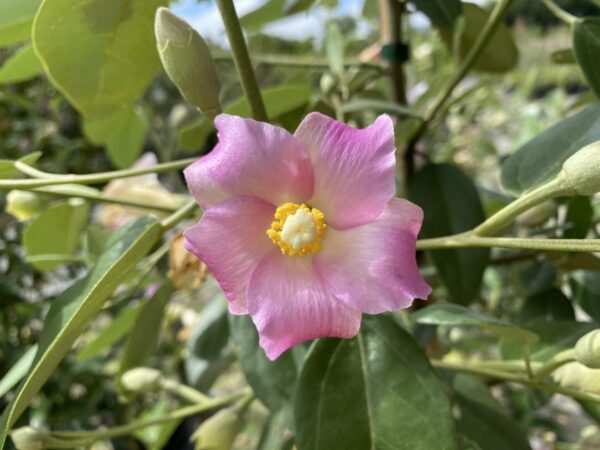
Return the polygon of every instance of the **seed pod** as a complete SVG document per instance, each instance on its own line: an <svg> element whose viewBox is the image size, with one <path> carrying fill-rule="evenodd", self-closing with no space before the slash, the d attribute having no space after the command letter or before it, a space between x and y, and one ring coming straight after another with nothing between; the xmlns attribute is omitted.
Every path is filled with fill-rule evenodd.
<svg viewBox="0 0 600 450"><path fill-rule="evenodd" d="M575 357L579 362L589 368L600 369L600 329L596 329L586 334L577 341L575 348Z"/></svg>
<svg viewBox="0 0 600 450"><path fill-rule="evenodd" d="M600 369L591 369L578 362L572 362L560 367L552 374L552 378L560 385L564 387L580 390L596 394L600 394Z"/></svg>
<svg viewBox="0 0 600 450"><path fill-rule="evenodd" d="M204 39L186 22L174 14L169 9L161 7L157 12L155 22L155 31L160 58L167 74L185 98L209 118L213 120L221 111L221 106L219 100L220 85L214 61Z"/></svg>
<svg viewBox="0 0 600 450"><path fill-rule="evenodd" d="M590 196L600 191L600 140L586 146L567 159L563 164L561 174L572 195Z"/></svg>
<svg viewBox="0 0 600 450"><path fill-rule="evenodd" d="M13 190L8 193L6 199L7 201L5 211L12 215L22 222L31 218L43 209L43 203L39 196L32 192L19 190Z"/></svg>
<svg viewBox="0 0 600 450"><path fill-rule="evenodd" d="M44 444L48 441L49 436L46 431L28 426L24 426L13 430L10 435L13 442L17 450L40 450L44 448Z"/></svg>
<svg viewBox="0 0 600 450"><path fill-rule="evenodd" d="M121 377L121 386L127 391L133 393L149 393L158 391L163 377L161 372L155 369L144 367L139 367L126 371Z"/></svg>
<svg viewBox="0 0 600 450"><path fill-rule="evenodd" d="M195 450L230 450L236 437L241 430L242 422L239 411L235 408L228 408L220 411L215 414L202 423L192 436L195 443Z"/></svg>

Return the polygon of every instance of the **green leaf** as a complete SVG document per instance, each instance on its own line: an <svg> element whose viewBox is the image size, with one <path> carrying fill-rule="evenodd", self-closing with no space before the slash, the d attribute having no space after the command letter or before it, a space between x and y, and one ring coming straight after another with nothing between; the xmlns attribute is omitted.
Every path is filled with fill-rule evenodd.
<svg viewBox="0 0 600 450"><path fill-rule="evenodd" d="M456 403L460 410L457 422L458 431L477 444L481 450L530 450L527 435L490 393L489 389L480 378L460 374L456 376L453 383Z"/></svg>
<svg viewBox="0 0 600 450"><path fill-rule="evenodd" d="M133 307L125 307L108 326L101 331L101 333L81 349L76 358L77 361L86 361L94 358L101 354L106 349L121 339L128 333L135 323L146 301Z"/></svg>
<svg viewBox="0 0 600 450"><path fill-rule="evenodd" d="M556 280L557 272L555 266L547 261L535 261L522 269L519 274L520 281L527 295L533 295L546 290L552 287Z"/></svg>
<svg viewBox="0 0 600 450"><path fill-rule="evenodd" d="M249 31L258 31L263 26L273 21L280 19L284 17L284 10L287 0L269 0L261 6L254 10L246 14L240 18L240 22L243 28Z"/></svg>
<svg viewBox="0 0 600 450"><path fill-rule="evenodd" d="M42 0L0 0L0 47L8 46L30 38L33 19L37 10Z"/></svg>
<svg viewBox="0 0 600 450"><path fill-rule="evenodd" d="M551 59L553 63L560 64L571 64L576 63L575 53L572 49L568 48L566 49L558 50L552 53L551 54Z"/></svg>
<svg viewBox="0 0 600 450"><path fill-rule="evenodd" d="M144 303L126 343L121 360L119 372L121 374L133 368L141 366L146 366L151 356L155 354L158 343L163 321L164 311L167 304L174 289L170 282L165 282L148 301Z"/></svg>
<svg viewBox="0 0 600 450"><path fill-rule="evenodd" d="M199 299L207 297L207 303L201 311L200 317L189 338L186 345L188 353L184 363L185 370L189 384L203 391L208 391L218 376L222 374L230 365L232 361L231 355L227 348L230 336L227 302L219 286L214 281L204 283L199 292Z"/></svg>
<svg viewBox="0 0 600 450"><path fill-rule="evenodd" d="M456 20L463 12L462 5L460 0L412 0L416 8L425 14L431 20L432 24L440 28L448 30L452 30Z"/></svg>
<svg viewBox="0 0 600 450"><path fill-rule="evenodd" d="M402 117L410 117L418 119L422 119L419 114L407 107L393 102L383 100L371 99L355 99L343 104L340 110L344 113L371 111L378 113L387 113Z"/></svg>
<svg viewBox="0 0 600 450"><path fill-rule="evenodd" d="M182 419L156 424L158 425L144 427L137 429L134 434L138 438L143 441L147 450L162 450L166 447L169 440L181 423ZM162 417L173 411L174 405L168 400L163 398L157 400L150 409L145 411L137 417L137 421L148 421Z"/></svg>
<svg viewBox="0 0 600 450"><path fill-rule="evenodd" d="M239 359L246 379L260 400L272 411L280 410L288 406L292 399L297 376L298 368L293 351L284 352L276 361L270 361L265 355L263 349L259 347L257 331L249 316L243 316L229 315L231 333L235 343L239 348Z"/></svg>
<svg viewBox="0 0 600 450"><path fill-rule="evenodd" d="M284 10L285 15L290 15L305 11L309 9L316 4L316 0L287 0L285 5Z"/></svg>
<svg viewBox="0 0 600 450"><path fill-rule="evenodd" d="M286 416L281 410L270 414L265 423L261 432L259 443L257 445L256 450L293 450L294 446L294 441L292 432L288 426Z"/></svg>
<svg viewBox="0 0 600 450"><path fill-rule="evenodd" d="M299 379L295 400L295 419L296 441L299 450L345 450L349 449L394 450L448 450L456 448L450 405L441 384L423 352L406 332L389 317L377 316L364 319L360 334L352 340L324 339L315 342L309 351Z"/></svg>
<svg viewBox="0 0 600 450"><path fill-rule="evenodd" d="M531 344L535 342L539 339L536 333L486 315L481 314L459 305L447 304L437 304L423 309L412 315L413 320L418 323L430 325L461 326L474 326L486 329L498 336L523 344L527 343Z"/></svg>
<svg viewBox="0 0 600 450"><path fill-rule="evenodd" d="M114 290L159 239L162 229L157 219L150 217L142 217L127 224L115 233L112 240L94 268L84 278L77 281L60 296L52 301L50 309L44 322L45 326L39 342L39 349L26 378L19 387L12 400L5 410L0 421L0 449L4 444L8 430L18 419L70 349L74 343L101 309L105 301L109 299Z"/></svg>
<svg viewBox="0 0 600 450"><path fill-rule="evenodd" d="M563 234L563 238L574 239L584 239L591 227L594 213L589 197L575 196L577 197L570 198L567 205L567 211L565 219L565 222L568 227Z"/></svg>
<svg viewBox="0 0 600 450"><path fill-rule="evenodd" d="M143 150L145 138L148 128L148 122L141 108L137 107L126 106L110 113L85 117L84 130L86 135L94 144L105 146L111 161L119 168L128 168L136 161Z"/></svg>
<svg viewBox="0 0 600 450"><path fill-rule="evenodd" d="M505 72L511 70L517 65L519 56L518 51L511 32L508 27L501 23L498 27L485 47L476 60L473 66L474 69L485 72ZM465 58L473 46L488 20L491 14L479 6L471 3L463 3L464 19L457 56L461 60ZM452 48L453 40L453 34L445 30L441 30L442 37L449 48Z"/></svg>
<svg viewBox="0 0 600 450"><path fill-rule="evenodd" d="M2 378L0 381L0 397L2 397L8 392L26 375L29 370L37 352L38 346L34 345L23 353L19 359L15 362L6 374Z"/></svg>
<svg viewBox="0 0 600 450"><path fill-rule="evenodd" d="M586 322L577 322L568 320L552 321L550 322L545 319L536 319L527 323L527 328L539 336L539 340L530 347L531 361L546 361L558 353L574 346L578 339L593 329L598 328L598 324ZM500 348L503 359L521 359L523 356L523 346L517 345L512 341L502 338L500 341Z"/></svg>
<svg viewBox="0 0 600 450"><path fill-rule="evenodd" d="M48 208L28 224L23 234L23 245L28 259L36 269L44 271L52 270L61 264L61 261L35 262L35 257L41 255L49 255L56 254L69 256L74 254L77 249L81 234L88 220L89 205L81 200L71 200L73 201L62 202Z"/></svg>
<svg viewBox="0 0 600 450"><path fill-rule="evenodd" d="M158 7L167 4L165 0L44 0L37 14L33 29L33 40L35 48L51 80L76 108L86 115L111 112L113 108L131 104L141 95L161 67L156 46L153 27L155 13Z"/></svg>
<svg viewBox="0 0 600 450"><path fill-rule="evenodd" d="M424 209L424 220L420 238L428 238L446 236L467 231L482 223L485 218L477 192L471 180L456 166L445 164L428 164L411 181L410 189L411 199ZM446 288L453 303L468 304L478 295L484 270L489 260L489 250L485 249L433 250L430 255Z"/></svg>
<svg viewBox="0 0 600 450"><path fill-rule="evenodd" d="M537 319L544 319L548 321L561 320L575 320L575 314L570 301L559 288L551 288L531 296L526 299L524 304L519 313L518 318L521 323L525 323Z"/></svg>
<svg viewBox="0 0 600 450"><path fill-rule="evenodd" d="M0 69L0 84L15 83L26 81L34 77L43 72L43 68L36 55L31 45L26 45L20 49L7 60Z"/></svg>
<svg viewBox="0 0 600 450"><path fill-rule="evenodd" d="M600 297L600 272L593 270L581 270L573 273L570 281L570 285L572 290L572 299L590 316L595 320L600 322L600 303L598 300Z"/></svg>
<svg viewBox="0 0 600 450"><path fill-rule="evenodd" d="M514 195L518 195L541 184L554 178L560 171L564 162L571 156L583 147L600 139L600 104L597 103L580 112L559 122L521 147L503 163L501 178L503 186Z"/></svg>
<svg viewBox="0 0 600 450"><path fill-rule="evenodd" d="M312 92L309 86L303 85L285 85L263 90L262 92L263 99L267 110L268 116L273 120L285 114L302 107L307 104ZM186 150L195 150L202 146L214 129L211 123L202 117L201 117L181 129L179 133L179 141L181 146ZM229 104L224 109L224 113L250 118L251 112L246 99L243 95Z"/></svg>
<svg viewBox="0 0 600 450"><path fill-rule="evenodd" d="M9 178L13 177L21 173L20 171L15 168L15 161L13 160L0 159L0 179ZM26 164L31 165L35 163L42 155L42 152L37 151L24 156L18 160Z"/></svg>
<svg viewBox="0 0 600 450"><path fill-rule="evenodd" d="M335 22L330 22L327 27L326 46L326 52L331 72L341 78L344 76L344 66L343 62L344 56L344 38L339 28Z"/></svg>
<svg viewBox="0 0 600 450"><path fill-rule="evenodd" d="M577 21L573 26L573 47L576 59L582 70L589 85L598 98L600 95L600 18L596 17L587 17Z"/></svg>

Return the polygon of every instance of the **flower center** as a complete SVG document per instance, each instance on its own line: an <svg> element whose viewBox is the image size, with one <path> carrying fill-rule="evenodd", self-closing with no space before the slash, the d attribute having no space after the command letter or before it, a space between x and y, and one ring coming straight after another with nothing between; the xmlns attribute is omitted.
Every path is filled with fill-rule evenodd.
<svg viewBox="0 0 600 450"><path fill-rule="evenodd" d="M271 224L271 228L267 230L267 234L272 241L280 247L282 254L287 254L290 256L303 255L318 252L321 248L321 238L325 231L326 226L323 213L319 210L315 208L310 208L304 204L286 203L277 209L274 216L276 220Z"/></svg>

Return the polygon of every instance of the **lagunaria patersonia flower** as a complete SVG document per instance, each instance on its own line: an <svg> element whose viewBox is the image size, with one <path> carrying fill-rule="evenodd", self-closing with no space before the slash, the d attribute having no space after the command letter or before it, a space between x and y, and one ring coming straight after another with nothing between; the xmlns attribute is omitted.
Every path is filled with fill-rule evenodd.
<svg viewBox="0 0 600 450"><path fill-rule="evenodd" d="M189 189L205 211L200 222L185 232L185 247L203 260L223 288L232 314L249 314L258 330L261 345L271 360L294 345L318 337L352 337L358 332L362 313L375 314L408 307L416 297L426 299L431 290L419 273L415 253L416 238L422 222L422 210L406 200L395 198L395 155L393 125L390 117L382 115L367 129L356 129L317 113L310 113L292 135L280 127L227 115L219 115L215 121L219 142L213 151L187 168L185 174Z"/></svg>

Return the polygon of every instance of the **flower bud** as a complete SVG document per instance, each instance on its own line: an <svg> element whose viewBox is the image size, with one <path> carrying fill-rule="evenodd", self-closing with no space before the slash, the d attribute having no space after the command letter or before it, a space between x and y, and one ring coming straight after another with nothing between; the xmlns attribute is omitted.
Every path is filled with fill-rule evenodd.
<svg viewBox="0 0 600 450"><path fill-rule="evenodd" d="M149 393L159 391L162 379L162 373L158 370L145 367L139 367L126 371L121 377L121 384L125 391L132 393Z"/></svg>
<svg viewBox="0 0 600 450"><path fill-rule="evenodd" d="M575 356L578 361L589 368L600 369L600 329L596 329L586 334L577 341L575 348Z"/></svg>
<svg viewBox="0 0 600 450"><path fill-rule="evenodd" d="M552 378L561 386L573 389L580 390L596 394L600 394L600 369L591 369L578 362L572 362L560 367L552 374Z"/></svg>
<svg viewBox="0 0 600 450"><path fill-rule="evenodd" d="M19 190L11 190L6 197L7 202L6 205L6 212L12 215L22 222L28 220L41 211L43 207L43 203L39 196L32 192Z"/></svg>
<svg viewBox="0 0 600 450"><path fill-rule="evenodd" d="M333 92L336 86L336 81L333 75L328 72L324 72L320 79L320 88L322 93L327 96Z"/></svg>
<svg viewBox="0 0 600 450"><path fill-rule="evenodd" d="M230 450L236 437L240 432L242 425L240 414L236 408L228 408L218 412L202 423L192 436L195 443L195 450Z"/></svg>
<svg viewBox="0 0 600 450"><path fill-rule="evenodd" d="M215 65L204 39L186 22L162 6L157 12L155 22L155 31L160 58L167 74L185 98L212 120L217 115L221 112L221 106L219 100L220 85Z"/></svg>
<svg viewBox="0 0 600 450"><path fill-rule="evenodd" d="M572 195L590 196L600 191L600 140L586 146L578 151L566 160L563 164L561 174Z"/></svg>
<svg viewBox="0 0 600 450"><path fill-rule="evenodd" d="M28 426L24 426L13 430L10 435L13 442L17 450L40 450L44 448L44 444L48 441L49 436L46 431Z"/></svg>

